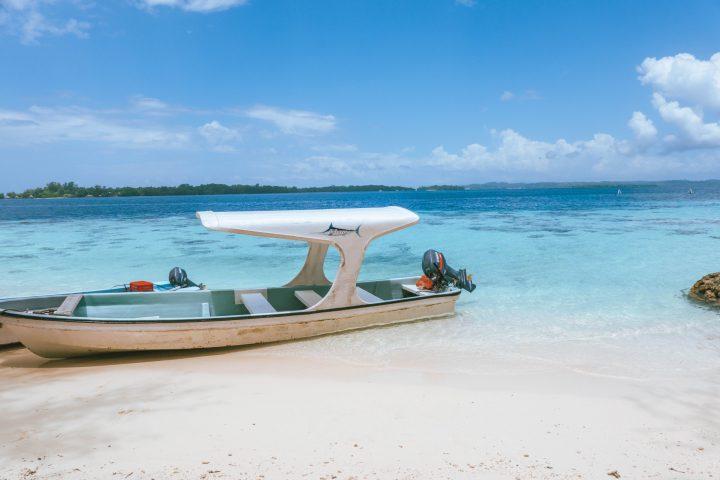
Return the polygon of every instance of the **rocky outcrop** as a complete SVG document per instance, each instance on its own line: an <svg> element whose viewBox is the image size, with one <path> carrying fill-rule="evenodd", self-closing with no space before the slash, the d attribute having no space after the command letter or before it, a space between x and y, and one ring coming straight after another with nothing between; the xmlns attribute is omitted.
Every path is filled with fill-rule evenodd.
<svg viewBox="0 0 720 480"><path fill-rule="evenodd" d="M691 288L689 294L692 298L709 303L720 305L720 272L717 272L706 275L696 282Z"/></svg>

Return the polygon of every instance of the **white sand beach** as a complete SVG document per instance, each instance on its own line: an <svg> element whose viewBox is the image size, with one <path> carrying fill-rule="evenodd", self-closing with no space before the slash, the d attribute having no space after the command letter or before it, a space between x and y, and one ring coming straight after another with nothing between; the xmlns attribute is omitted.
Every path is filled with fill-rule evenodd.
<svg viewBox="0 0 720 480"><path fill-rule="evenodd" d="M318 351L334 339L342 343L343 335L290 344L196 352L134 354L55 361L44 360L21 348L0 350L0 479L85 479L89 478L206 479L219 478L246 479L299 478L332 479L444 478L523 479L683 478L700 479L720 477L720 375L714 371L695 376L644 378L621 378L574 371L559 364L531 362L504 362L492 354L452 357L405 350L401 356L356 361ZM470 371L448 367L474 361ZM391 332L402 336L402 326Z"/></svg>

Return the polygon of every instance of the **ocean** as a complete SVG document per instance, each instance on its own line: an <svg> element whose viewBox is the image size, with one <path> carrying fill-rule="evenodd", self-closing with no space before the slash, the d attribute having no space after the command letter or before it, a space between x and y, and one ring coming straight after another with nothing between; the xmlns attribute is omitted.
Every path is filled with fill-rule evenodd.
<svg viewBox="0 0 720 480"><path fill-rule="evenodd" d="M444 253L449 264L473 274L478 287L471 295L464 291L452 318L330 336L278 346L292 355L332 355L340 361L402 365L404 361L432 351L435 364L426 366L487 374L511 374L519 363L529 370L557 366L594 374L643 379L647 376L705 375L720 368L720 311L688 301L684 292L704 274L720 270L720 187L713 184L696 187L692 196L683 185L623 187L622 196L613 188L571 188L414 192L340 193L158 197L0 200L0 297L7 297L104 288L140 279L163 280L173 266L185 267L191 279L214 288L245 288L280 285L294 276L304 260L305 244L206 231L193 214L199 210L260 210L365 207L399 205L417 212L422 220L418 225L377 240L370 248L360 277L367 280L420 274L422 252L431 247ZM330 256L327 267L329 279L337 265L337 254Z"/></svg>

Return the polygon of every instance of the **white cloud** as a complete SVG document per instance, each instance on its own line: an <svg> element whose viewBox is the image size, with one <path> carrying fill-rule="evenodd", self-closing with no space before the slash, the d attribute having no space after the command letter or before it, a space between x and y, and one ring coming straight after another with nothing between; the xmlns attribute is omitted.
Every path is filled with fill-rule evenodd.
<svg viewBox="0 0 720 480"><path fill-rule="evenodd" d="M131 98L131 102L136 108L140 110L153 111L163 111L168 109L168 105L164 102L158 99L150 97L146 97L141 95L136 95Z"/></svg>
<svg viewBox="0 0 720 480"><path fill-rule="evenodd" d="M484 142L471 141L464 147L446 149L439 141L436 148L418 153L409 148L388 153L368 152L337 135L320 137L338 128L334 115L259 105L248 109L225 109L203 110L170 104L156 98L139 95L132 96L124 108L99 110L71 106L63 108L33 107L28 109L0 110L0 146L52 145L68 142L91 146L108 146L118 149L179 149L199 151L237 152L233 159L246 155L252 166L279 178L334 182L354 181L367 183L424 182L442 173L447 182L458 183L486 180L528 181L537 180L576 180L707 177L720 175L720 124L709 102L701 105L685 94L673 74L644 83L653 89L652 110L628 112L628 137L622 138L599 132L579 139L540 140L527 137L510 128L492 132L492 140ZM508 100L539 98L529 89L523 93L504 92ZM276 128L258 128L258 123L247 118L268 123ZM304 136L300 139L280 136L277 132ZM676 98L664 93L664 88L683 98ZM703 88L713 90L706 81ZM166 155L177 156L177 150Z"/></svg>
<svg viewBox="0 0 720 480"><path fill-rule="evenodd" d="M200 134L211 146L214 151L225 153L234 152L235 148L231 143L241 139L240 133L236 130L224 126L219 122L215 120L205 124L198 128Z"/></svg>
<svg viewBox="0 0 720 480"><path fill-rule="evenodd" d="M27 44L36 43L39 38L47 35L52 36L73 35L79 38L88 38L89 23L77 20L72 18L59 25L49 21L39 12L33 11L28 15L23 24L21 38L23 42Z"/></svg>
<svg viewBox="0 0 720 480"><path fill-rule="evenodd" d="M349 160L330 156L317 155L305 158L304 160L296 163L293 166L295 173L300 175L305 178L321 178L330 176L347 175L357 176L363 172L356 169Z"/></svg>
<svg viewBox="0 0 720 480"><path fill-rule="evenodd" d="M494 133L500 141L496 149L491 150L483 145L475 143L465 147L458 153L449 153L441 146L435 148L432 152L429 164L457 170L469 169L499 171L511 171L516 170L542 172L548 170L552 163L577 153L582 146L580 143L572 145L561 139L553 143L542 142L529 139L510 129Z"/></svg>
<svg viewBox="0 0 720 480"><path fill-rule="evenodd" d="M720 126L717 122L705 123L701 114L688 107L681 107L677 101L668 101L660 93L654 93L653 98L653 103L663 120L678 127L685 138L687 142L685 146L690 148L707 146L716 147L720 147Z"/></svg>
<svg viewBox="0 0 720 480"><path fill-rule="evenodd" d="M39 2L36 0L0 0L0 6L1 6L9 10L28 10L36 7Z"/></svg>
<svg viewBox="0 0 720 480"><path fill-rule="evenodd" d="M265 106L257 106L245 112L248 117L269 122L273 124L283 132L288 134L303 135L314 135L327 133L335 129L336 125L336 118L332 115L324 115L313 112L297 110L291 110Z"/></svg>
<svg viewBox="0 0 720 480"><path fill-rule="evenodd" d="M475 0L455 0L455 3L466 7L472 7L476 5L477 1Z"/></svg>
<svg viewBox="0 0 720 480"><path fill-rule="evenodd" d="M55 2L39 0L0 0L0 27L7 33L20 37L21 42L28 45L38 43L39 39L45 36L56 36L71 35L81 38L88 38L90 25L87 21L81 21L74 18L59 21L50 19L42 10L46 5Z"/></svg>
<svg viewBox="0 0 720 480"><path fill-rule="evenodd" d="M450 170L483 172L495 178L508 176L516 176L539 179L577 179L578 175L588 177L591 171L597 174L614 173L625 167L624 163L632 153L627 143L605 133L597 133L590 139L570 143L563 139L552 142L547 142L530 139L510 129L499 132L493 132L498 144L493 148L489 148L484 145L473 143L463 148L457 153L450 153L441 146L435 148L427 161L428 164Z"/></svg>
<svg viewBox="0 0 720 480"><path fill-rule="evenodd" d="M317 145L312 147L312 150L319 152L354 152L358 151L358 146L351 144L331 144L329 145Z"/></svg>
<svg viewBox="0 0 720 480"><path fill-rule="evenodd" d="M693 55L686 53L660 58L646 58L638 68L642 84L652 86L655 91L662 93L664 97L685 101L697 106L710 108L720 112L720 52L712 55L708 61L696 59Z"/></svg>
<svg viewBox="0 0 720 480"><path fill-rule="evenodd" d="M644 143L654 140L657 136L657 130L652 121L641 112L635 111L628 122L628 125L634 133L637 140Z"/></svg>
<svg viewBox="0 0 720 480"><path fill-rule="evenodd" d="M357 149L338 151L334 154L312 155L294 163L290 166L296 177L306 180L318 180L332 178L336 178L340 175L346 178L351 177L379 183L387 183L386 174L399 171L416 163L403 156L404 152L394 153L363 152Z"/></svg>
<svg viewBox="0 0 720 480"><path fill-rule="evenodd" d="M554 141L537 140L524 136L512 129L493 132L494 142L487 144L473 143L454 151L441 146L435 147L427 157L410 160L408 151L397 154L376 154L364 152L353 145L314 144L308 148L319 154L307 156L291 165L293 170L301 178L353 178L373 179L379 176L397 174L409 165L430 165L448 172L455 172L456 178L466 180L465 172L485 175L490 179L593 179L659 177L697 175L717 175L720 168L720 123L709 118L697 100L691 108L656 91L653 96L654 110L651 115L638 111L632 112L627 124L633 135L625 140L605 133L597 133L585 139L571 141L561 138ZM286 133L309 135L331 131L337 126L334 116L301 111L259 106L244 112L249 117L270 122ZM649 74L656 71L651 59L646 59L640 69L649 75L640 79L643 83L688 99L693 88L684 88L674 72L658 78ZM527 90L522 93L504 91L500 100L531 100L540 98L534 90ZM713 82L691 80L690 84L702 90L713 91ZM714 62L720 53L709 62L693 60L705 66Z"/></svg>
<svg viewBox="0 0 720 480"><path fill-rule="evenodd" d="M652 121L639 112L635 112L628 125L635 132L637 143L651 146L669 153L700 148L713 148L720 147L720 123L706 120L706 116L720 111L720 53L713 54L709 60L696 59L692 54L682 53L677 55L660 58L646 58L638 68L640 82L653 88L652 103L663 123L662 127L668 131L662 138L656 138L658 131Z"/></svg>
<svg viewBox="0 0 720 480"><path fill-rule="evenodd" d="M541 98L535 90L529 89L522 93L518 94L508 90L503 91L503 92L499 97L501 101L506 102L514 100L523 101L527 101L538 100Z"/></svg>
<svg viewBox="0 0 720 480"><path fill-rule="evenodd" d="M172 7L181 9L185 11L192 12L207 13L221 11L247 4L249 0L139 0L139 4L145 8L162 7Z"/></svg>
<svg viewBox="0 0 720 480"><path fill-rule="evenodd" d="M441 146L434 148L425 163L451 171L472 171L484 173L491 177L563 179L623 177L649 175L683 175L699 172L716 176L720 170L720 122L706 119L708 112L720 109L720 52L706 61L684 54L658 59L646 58L638 68L641 83L652 87L654 91L652 103L661 122L657 124L643 112L634 111L627 124L634 136L626 141L603 133L594 134L590 139L571 142L562 139L552 142L533 140L523 136L511 129L493 133L497 143L491 147L474 142L452 153ZM524 98L538 98L536 92L528 91L523 96L506 90L499 98L504 101L517 100ZM691 106L684 106L681 102L689 102ZM666 132L660 135L660 128Z"/></svg>
<svg viewBox="0 0 720 480"><path fill-rule="evenodd" d="M25 111L0 110L0 139L4 145L26 145L49 144L61 142L83 142L102 143L121 148L157 148L162 149L183 147L188 143L189 137L184 131L114 118L103 113L75 107L59 108L50 108L34 106Z"/></svg>
<svg viewBox="0 0 720 480"><path fill-rule="evenodd" d="M515 94L513 92L505 90L500 96L500 100L503 101L509 101L515 98Z"/></svg>

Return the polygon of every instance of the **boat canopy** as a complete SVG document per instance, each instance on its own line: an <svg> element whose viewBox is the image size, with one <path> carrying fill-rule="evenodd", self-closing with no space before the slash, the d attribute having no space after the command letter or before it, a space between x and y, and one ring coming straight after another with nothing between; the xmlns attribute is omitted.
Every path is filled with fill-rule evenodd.
<svg viewBox="0 0 720 480"><path fill-rule="evenodd" d="M401 207L391 206L392 207L311 210L252 211L236 212L219 212L207 211L197 212L197 216L205 227L209 229L234 233L324 243L345 243L349 239L361 238L367 240L410 226L418 222L419 218L415 213Z"/></svg>
<svg viewBox="0 0 720 480"><path fill-rule="evenodd" d="M328 246L333 245L340 253L342 260L335 279L327 295L310 309L338 308L366 303L357 295L356 284L366 248L372 240L381 236L414 225L420 218L413 212L397 206L379 208L371 208L228 212L201 211L196 213L202 224L208 229L241 234L305 241L309 244L308 254L304 265L300 272L288 285L325 285L330 283L324 275L323 266Z"/></svg>

